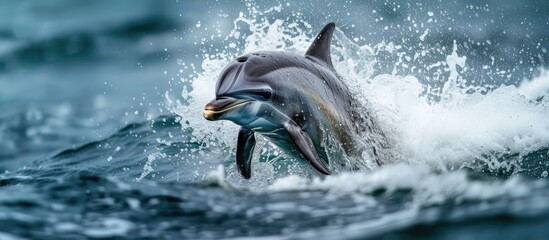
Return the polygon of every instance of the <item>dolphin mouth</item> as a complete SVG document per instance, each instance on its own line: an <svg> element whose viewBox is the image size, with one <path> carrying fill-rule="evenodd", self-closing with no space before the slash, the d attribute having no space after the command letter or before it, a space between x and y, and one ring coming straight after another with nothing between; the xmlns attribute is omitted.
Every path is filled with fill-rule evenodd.
<svg viewBox="0 0 549 240"><path fill-rule="evenodd" d="M242 107L253 100L241 100L230 98L222 98L220 99L216 99L207 104L204 109L203 114L204 118L210 121L214 121L218 119L227 113Z"/></svg>

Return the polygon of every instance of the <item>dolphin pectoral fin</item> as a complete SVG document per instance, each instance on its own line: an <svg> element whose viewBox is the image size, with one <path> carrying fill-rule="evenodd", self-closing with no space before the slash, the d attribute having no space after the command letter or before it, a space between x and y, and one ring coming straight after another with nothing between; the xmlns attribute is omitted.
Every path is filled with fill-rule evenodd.
<svg viewBox="0 0 549 240"><path fill-rule="evenodd" d="M236 162L239 170L242 175L245 179L250 179L251 175L251 162L256 141L255 140L254 133L252 130L245 128L241 128L238 134L237 146L236 155Z"/></svg>
<svg viewBox="0 0 549 240"><path fill-rule="evenodd" d="M328 169L324 164L317 153L312 141L308 134L303 131L299 126L292 121L288 121L284 126L284 127L289 134L292 140L300 152L309 163L317 170L322 173L326 175L330 175L332 173Z"/></svg>

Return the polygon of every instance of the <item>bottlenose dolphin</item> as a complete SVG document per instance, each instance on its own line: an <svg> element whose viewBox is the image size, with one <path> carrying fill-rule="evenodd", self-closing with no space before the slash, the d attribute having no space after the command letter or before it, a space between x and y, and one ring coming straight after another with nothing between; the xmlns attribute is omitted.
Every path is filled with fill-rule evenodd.
<svg viewBox="0 0 549 240"><path fill-rule="evenodd" d="M251 175L251 160L256 141L254 136L255 132L261 134L289 155L298 159L305 159L318 171L327 175L331 175L327 139L335 139L345 154L351 154L365 147L355 141L356 133L365 130L363 124L368 121L363 115L354 110L354 101L348 88L339 78L332 64L330 52L330 44L335 27L335 23L329 23L320 32L314 40L304 56L291 53L270 51L245 54L238 57L225 67L217 81L215 92L216 98L206 105L203 115L209 121L229 120L241 126L238 136L236 154L237 165L244 178L249 179Z"/></svg>

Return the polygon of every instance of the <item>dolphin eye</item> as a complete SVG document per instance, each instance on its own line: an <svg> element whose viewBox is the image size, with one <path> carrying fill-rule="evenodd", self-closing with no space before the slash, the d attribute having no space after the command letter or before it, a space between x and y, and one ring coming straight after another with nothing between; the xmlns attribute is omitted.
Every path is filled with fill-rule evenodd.
<svg viewBox="0 0 549 240"><path fill-rule="evenodd" d="M266 100L270 99L272 96L272 95L271 91L266 90L262 92L262 97Z"/></svg>

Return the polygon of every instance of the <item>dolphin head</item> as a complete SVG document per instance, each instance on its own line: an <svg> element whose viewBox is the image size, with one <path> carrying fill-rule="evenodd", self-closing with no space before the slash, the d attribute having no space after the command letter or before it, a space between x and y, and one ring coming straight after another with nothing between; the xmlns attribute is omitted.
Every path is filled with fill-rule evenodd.
<svg viewBox="0 0 549 240"><path fill-rule="evenodd" d="M247 54L237 58L228 65L222 72L218 78L215 91L216 97L206 105L203 114L206 119L211 121L222 120L230 120L241 126L247 126L258 119L258 112L262 104L270 102L273 96L273 89L265 79L249 74L247 68L251 68L255 71L259 65L269 65L262 59L256 59L262 57L255 54ZM257 58L252 60L249 58Z"/></svg>

